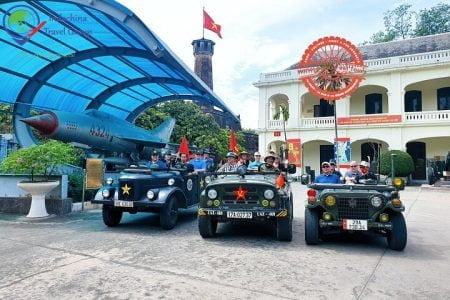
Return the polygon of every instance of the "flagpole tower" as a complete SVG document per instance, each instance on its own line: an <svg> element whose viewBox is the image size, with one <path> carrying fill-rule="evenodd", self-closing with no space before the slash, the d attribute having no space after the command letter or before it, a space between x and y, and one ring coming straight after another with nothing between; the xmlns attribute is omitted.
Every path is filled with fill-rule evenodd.
<svg viewBox="0 0 450 300"><path fill-rule="evenodd" d="M207 86L213 91L213 84L212 61L212 57L214 54L214 47L215 43L211 40L202 38L192 41L193 49L193 53L195 58L195 62L194 71L196 75L200 77Z"/></svg>

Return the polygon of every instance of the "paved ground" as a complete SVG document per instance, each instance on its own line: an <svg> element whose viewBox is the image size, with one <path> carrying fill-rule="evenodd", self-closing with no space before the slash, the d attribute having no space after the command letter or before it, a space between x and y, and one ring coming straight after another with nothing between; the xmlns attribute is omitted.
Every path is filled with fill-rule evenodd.
<svg viewBox="0 0 450 300"><path fill-rule="evenodd" d="M295 199L294 239L290 244L276 241L270 228L251 226L220 225L218 238L204 241L198 234L195 209L181 214L181 223L173 231L164 231L158 227L158 216L148 214L126 215L121 226L112 229L104 227L99 210L78 213L62 218L58 217L32 222L23 217L0 214L0 299L244 299L448 299L450 292L448 281L450 277L450 190L433 190L416 187L408 188L401 195L407 206L408 246L402 253L387 249L385 239L377 236L359 239L332 240L316 246L306 246L304 242L303 209L305 187L294 183Z"/></svg>

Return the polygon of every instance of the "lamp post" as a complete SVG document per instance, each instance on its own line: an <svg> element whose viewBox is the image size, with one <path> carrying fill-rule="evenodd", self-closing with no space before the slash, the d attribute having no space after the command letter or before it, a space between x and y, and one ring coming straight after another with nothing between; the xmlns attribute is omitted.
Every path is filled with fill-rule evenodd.
<svg viewBox="0 0 450 300"><path fill-rule="evenodd" d="M391 177L392 183L394 182L395 172L394 161L394 157L398 155L394 153L392 153L391 156Z"/></svg>

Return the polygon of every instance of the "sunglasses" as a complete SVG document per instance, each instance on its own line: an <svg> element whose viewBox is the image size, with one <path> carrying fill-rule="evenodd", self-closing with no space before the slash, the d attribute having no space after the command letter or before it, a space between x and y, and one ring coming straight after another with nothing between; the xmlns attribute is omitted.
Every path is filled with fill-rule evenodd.
<svg viewBox="0 0 450 300"><path fill-rule="evenodd" d="M359 167L356 165L351 165L351 167Z"/></svg>
<svg viewBox="0 0 450 300"><path fill-rule="evenodd" d="M360 166L360 168L366 168L366 166Z"/></svg>
<svg viewBox="0 0 450 300"><path fill-rule="evenodd" d="M321 167L323 168L329 168L331 166L326 165L324 166Z"/></svg>

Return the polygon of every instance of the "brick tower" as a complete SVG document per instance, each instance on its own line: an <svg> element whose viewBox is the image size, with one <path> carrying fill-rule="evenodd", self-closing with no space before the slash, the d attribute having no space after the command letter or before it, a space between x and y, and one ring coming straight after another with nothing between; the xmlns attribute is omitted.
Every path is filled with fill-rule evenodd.
<svg viewBox="0 0 450 300"><path fill-rule="evenodd" d="M194 71L211 90L213 90L213 82L212 61L212 57L214 53L214 47L215 43L211 40L203 38L192 41L193 49L193 53L195 58L195 62ZM240 123L236 122L221 111L215 110L213 106L207 103L201 102L196 102L204 113L208 113L212 115L221 128L232 128L236 130L240 130Z"/></svg>

